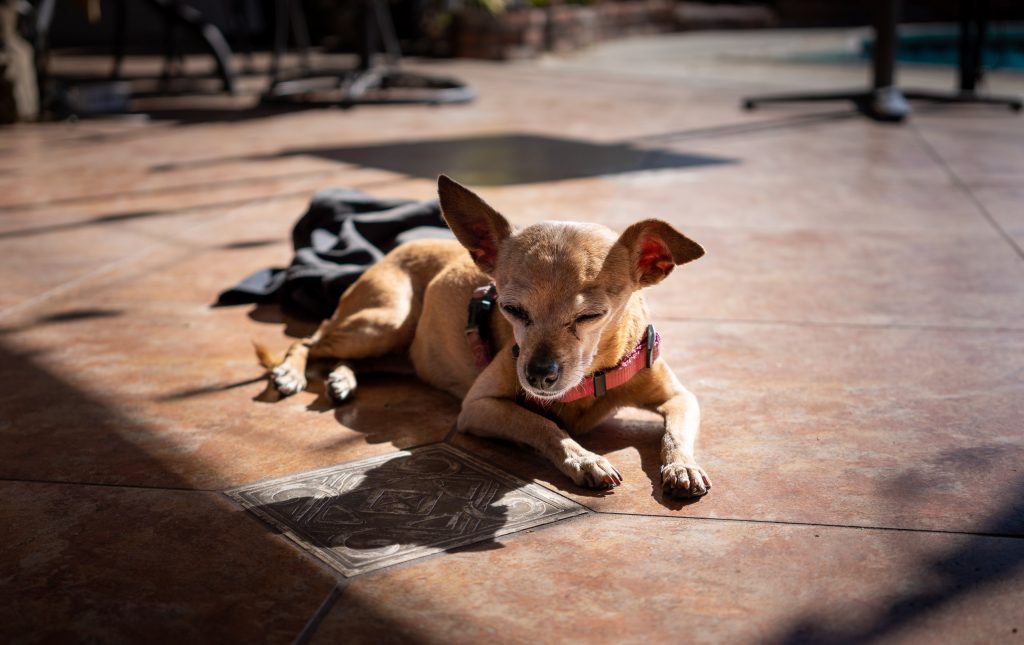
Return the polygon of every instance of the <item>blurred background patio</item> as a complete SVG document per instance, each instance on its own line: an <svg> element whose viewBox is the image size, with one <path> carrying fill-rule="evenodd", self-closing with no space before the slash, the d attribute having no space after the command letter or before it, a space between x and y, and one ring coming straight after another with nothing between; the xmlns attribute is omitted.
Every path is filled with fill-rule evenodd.
<svg viewBox="0 0 1024 645"><path fill-rule="evenodd" d="M1024 637L1024 190L1024 12L1018 2L752 2L484 0L0 2L0 294L0 598L0 639L6 642L869 642L1016 642ZM344 185L386 198L432 199L439 172L470 185L519 226L553 218L600 222L618 230L641 218L662 217L706 247L707 255L647 294L671 366L700 399L704 418L697 456L715 482L708 497L687 504L661 496L658 425L648 414L624 412L581 441L622 470L624 485L604 495L577 488L526 449L451 434L460 403L403 375L368 375L354 401L333 409L319 385L279 403L260 402L265 385L249 341L279 348L317 325L274 303L216 307L218 295L261 267L286 266L292 258L291 228L319 189ZM572 509L541 525L515 525L512 514L472 540L400 557L368 572L339 569L296 535L282 535L223 492L435 444L488 465L481 476ZM761 95L838 91L851 99L747 105Z"/></svg>

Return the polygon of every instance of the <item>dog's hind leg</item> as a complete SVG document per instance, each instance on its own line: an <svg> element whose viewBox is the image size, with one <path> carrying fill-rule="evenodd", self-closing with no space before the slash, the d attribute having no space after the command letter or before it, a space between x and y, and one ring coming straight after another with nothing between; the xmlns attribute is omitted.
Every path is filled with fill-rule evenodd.
<svg viewBox="0 0 1024 645"><path fill-rule="evenodd" d="M356 389L357 382L355 374L353 369L349 363L345 361L341 361L332 369L327 378L326 383L326 391L330 399L336 403L340 403L348 399Z"/></svg>
<svg viewBox="0 0 1024 645"><path fill-rule="evenodd" d="M356 386L355 375L347 361L383 356L403 349L411 343L421 304L421 296L415 292L411 275L400 266L389 263L385 260L371 268L344 293L334 315L320 327L315 334L292 345L281 363L272 369L271 377L277 390L285 396L301 391L306 385L305 369L309 359L332 358L341 361L332 370L327 380L327 390L332 399L339 402L351 396Z"/></svg>
<svg viewBox="0 0 1024 645"><path fill-rule="evenodd" d="M260 346L256 347L261 363L270 370L270 378L276 390L284 396L289 396L303 390L307 384L305 370L311 348L318 342L323 327L309 337L293 343L279 362L268 357L267 353Z"/></svg>

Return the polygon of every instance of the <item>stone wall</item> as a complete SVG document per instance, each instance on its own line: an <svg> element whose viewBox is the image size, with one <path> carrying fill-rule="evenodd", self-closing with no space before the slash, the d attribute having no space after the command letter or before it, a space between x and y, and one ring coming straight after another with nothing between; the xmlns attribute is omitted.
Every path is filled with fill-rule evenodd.
<svg viewBox="0 0 1024 645"><path fill-rule="evenodd" d="M614 38L637 34L673 31L678 27L675 12L676 3L670 0L641 0L630 2L607 2L589 6L569 5L556 5L548 7L516 7L501 13L493 14L481 8L467 8L456 14L452 27L453 52L455 56L499 60L535 57L545 51L566 51Z"/></svg>

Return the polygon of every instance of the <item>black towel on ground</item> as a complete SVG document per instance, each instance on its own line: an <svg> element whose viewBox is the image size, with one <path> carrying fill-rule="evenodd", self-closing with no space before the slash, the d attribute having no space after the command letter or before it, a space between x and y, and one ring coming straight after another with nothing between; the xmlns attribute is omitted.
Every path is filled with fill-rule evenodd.
<svg viewBox="0 0 1024 645"><path fill-rule="evenodd" d="M351 188L332 188L320 191L314 197L307 212L297 221L292 233L294 257L288 269L269 268L258 271L219 296L217 305L277 302L290 312L324 320L332 314L342 293L367 269L397 245L413 239L453 237L443 221L437 201L420 202L408 200L380 199Z"/></svg>

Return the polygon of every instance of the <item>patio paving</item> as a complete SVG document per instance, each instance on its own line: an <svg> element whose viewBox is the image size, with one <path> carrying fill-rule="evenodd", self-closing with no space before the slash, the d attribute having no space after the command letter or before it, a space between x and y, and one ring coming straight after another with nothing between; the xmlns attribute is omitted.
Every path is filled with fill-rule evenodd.
<svg viewBox="0 0 1024 645"><path fill-rule="evenodd" d="M247 111L251 96L166 118L23 125L0 131L0 488L1 641L8 642L718 642L1018 642L1024 634L1024 118L993 108L922 109L905 125L876 125L835 106L787 106L746 113L737 108L746 93L862 82L863 66L788 62L791 33L646 37L534 63L435 63L477 87L480 98L470 106ZM715 481L711 494L695 503L663 499L658 482L658 423L645 413L623 412L581 441L622 470L624 485L604 494L577 488L539 457L512 445L451 434L460 403L405 376L368 375L354 401L333 409L318 386L278 403L255 402L265 387L249 341L280 348L313 328L269 306L211 307L218 293L257 269L288 262L290 227L319 188L344 184L386 197L432 198L435 187L425 160L448 157L471 173L458 149L488 157L488 142L499 142L503 172L479 171L480 193L518 225L554 218L597 221L619 229L646 216L664 218L707 247L707 255L648 292L652 315L666 341L663 356L701 400L703 421L697 457ZM445 469L417 484L401 470L411 455L444 455ZM950 71L909 66L903 76L917 86L952 87ZM1024 92L1024 76L992 74L992 91ZM534 162L552 151L567 158L545 169Z"/></svg>

